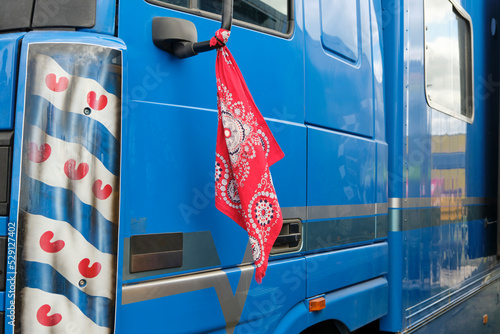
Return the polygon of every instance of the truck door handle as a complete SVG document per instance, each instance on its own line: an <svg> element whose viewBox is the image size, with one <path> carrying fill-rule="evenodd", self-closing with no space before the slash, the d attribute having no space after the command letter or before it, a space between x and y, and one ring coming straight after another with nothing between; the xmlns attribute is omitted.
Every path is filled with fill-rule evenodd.
<svg viewBox="0 0 500 334"><path fill-rule="evenodd" d="M210 46L210 40L197 42L197 31L195 25L190 21L182 19L170 17L154 17L152 25L152 36L155 46L174 55L179 58L182 59L194 56L201 52L211 51L219 46ZM221 28L230 31L232 25L233 11L233 0L224 0L223 5Z"/></svg>
<svg viewBox="0 0 500 334"><path fill-rule="evenodd" d="M287 244L289 245L293 243L298 243L300 240L301 239L301 235L299 234L296 234L292 235L278 236L274 244L275 245L282 245Z"/></svg>
<svg viewBox="0 0 500 334"><path fill-rule="evenodd" d="M272 249L270 254L276 254L288 252L294 252L300 250L302 246L302 223L300 219L285 219L281 230L278 236L275 241Z"/></svg>

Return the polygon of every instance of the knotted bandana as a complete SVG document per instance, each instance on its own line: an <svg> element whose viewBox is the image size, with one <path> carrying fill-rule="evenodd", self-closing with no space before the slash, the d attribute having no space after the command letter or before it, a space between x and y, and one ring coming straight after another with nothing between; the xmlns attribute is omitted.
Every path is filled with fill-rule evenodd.
<svg viewBox="0 0 500 334"><path fill-rule="evenodd" d="M218 100L218 127L216 149L215 178L215 186L216 192L215 203L217 208L232 219L248 232L256 268L255 278L257 282L261 283L266 271L270 251L282 227L282 215L270 174L269 167L285 156L273 136L264 119L256 106L239 69L234 59L225 44L231 32L220 28L210 42L211 46L218 45L216 64L217 92Z"/></svg>

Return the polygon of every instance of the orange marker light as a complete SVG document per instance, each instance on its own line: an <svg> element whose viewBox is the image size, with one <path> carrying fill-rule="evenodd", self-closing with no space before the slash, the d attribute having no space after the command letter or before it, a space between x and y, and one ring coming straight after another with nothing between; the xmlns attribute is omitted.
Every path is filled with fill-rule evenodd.
<svg viewBox="0 0 500 334"><path fill-rule="evenodd" d="M309 312L314 312L319 311L325 308L326 306L326 302L324 297L318 297L320 298L316 298L309 301Z"/></svg>
<svg viewBox="0 0 500 334"><path fill-rule="evenodd" d="M488 315L486 314L484 315L483 316L483 325L486 325L488 321Z"/></svg>

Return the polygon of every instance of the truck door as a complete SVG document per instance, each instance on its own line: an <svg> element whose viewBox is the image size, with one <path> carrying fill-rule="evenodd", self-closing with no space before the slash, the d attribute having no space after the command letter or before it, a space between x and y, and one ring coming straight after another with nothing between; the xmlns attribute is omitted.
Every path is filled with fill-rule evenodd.
<svg viewBox="0 0 500 334"><path fill-rule="evenodd" d="M379 1L362 0L348 1L314 0L304 11L306 36L305 41L305 120L308 127L308 179L307 192L308 200L307 251L362 242L387 236L385 216L375 217L387 213L386 180L384 174L387 158L387 147L385 139L382 74L381 8Z"/></svg>
<svg viewBox="0 0 500 334"><path fill-rule="evenodd" d="M220 26L220 1L120 1L118 33L127 45L128 58L122 140L121 196L117 315L116 331L120 333L155 332L209 332L217 330L232 332L239 322L249 334L256 325L261 330L272 329L282 314L304 297L304 280L292 279L293 271L303 273L304 261L299 256L271 260L263 285L258 286L253 279L253 269L247 233L214 207L214 170L217 121L215 72L215 52L209 52L185 59L179 59L155 46L152 41L152 22L154 17L174 17L192 21L196 27L199 41L210 39ZM305 175L306 130L304 125L303 56L302 14L300 0L294 4L286 0L244 0L235 2L234 23L228 45L240 68L259 108L284 152L286 157L270 168L285 218L301 218L305 216ZM269 303L277 296L281 299L279 303ZM195 315L204 321L189 321Z"/></svg>

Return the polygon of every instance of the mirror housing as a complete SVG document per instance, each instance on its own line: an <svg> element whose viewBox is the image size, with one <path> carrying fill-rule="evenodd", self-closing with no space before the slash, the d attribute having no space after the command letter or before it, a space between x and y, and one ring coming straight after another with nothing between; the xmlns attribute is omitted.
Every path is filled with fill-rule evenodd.
<svg viewBox="0 0 500 334"><path fill-rule="evenodd" d="M185 58L196 55L192 47L197 41L197 30L194 24L190 21L182 19L170 17L155 17L153 19L152 30L153 42L156 47L173 54L180 58Z"/></svg>
<svg viewBox="0 0 500 334"><path fill-rule="evenodd" d="M159 48L172 54L178 58L182 59L194 56L201 52L205 52L217 48L217 46L210 46L210 41L197 42L197 31L195 25L190 21L178 18L168 17L154 17L152 24L152 33L153 43ZM224 0L222 16L221 29L231 30L233 13L233 0Z"/></svg>

